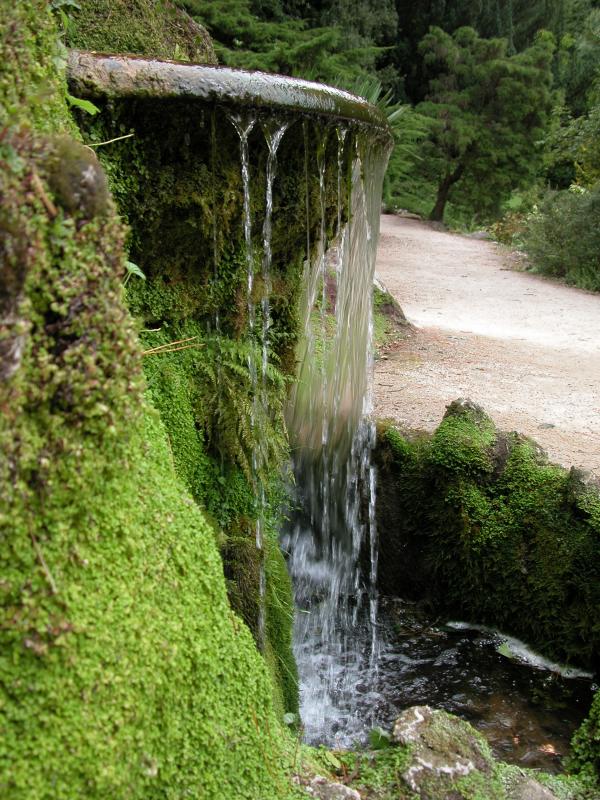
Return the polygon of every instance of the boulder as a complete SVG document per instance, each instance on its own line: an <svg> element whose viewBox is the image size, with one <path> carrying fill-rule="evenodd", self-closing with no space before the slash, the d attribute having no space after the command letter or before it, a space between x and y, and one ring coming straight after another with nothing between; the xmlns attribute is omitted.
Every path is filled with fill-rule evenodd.
<svg viewBox="0 0 600 800"><path fill-rule="evenodd" d="M487 793L480 796L494 800L505 797L501 786L495 776L496 768L487 744L480 734L466 722L443 711L433 709L427 706L415 706L404 711L395 723L392 736L394 742L411 748L411 759L402 776L409 788L424 800L437 800L441 799L463 800L472 796L473 785L481 783Z"/></svg>

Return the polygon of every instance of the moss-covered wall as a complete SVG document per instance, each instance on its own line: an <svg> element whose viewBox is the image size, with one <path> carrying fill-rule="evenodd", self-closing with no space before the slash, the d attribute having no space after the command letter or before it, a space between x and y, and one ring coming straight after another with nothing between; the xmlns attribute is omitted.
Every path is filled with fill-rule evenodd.
<svg viewBox="0 0 600 800"><path fill-rule="evenodd" d="M500 434L482 410L468 403L452 403L437 431L431 436L408 438L392 427L381 425L377 455L380 471L378 509L381 544L381 588L388 593L427 599L442 612L496 626L525 640L552 658L596 670L600 663L600 493L577 473L550 464L533 442L515 434Z"/></svg>
<svg viewBox="0 0 600 800"><path fill-rule="evenodd" d="M338 220L338 141L333 124L248 110L257 120L248 140L254 281L254 333L249 332L248 258L243 225L243 192L239 136L229 117L233 110L186 99L149 98L98 101L99 116L77 115L87 143L117 140L98 148L121 212L130 224L129 257L145 273L145 281L133 276L127 285L127 303L135 316L146 353L143 360L151 400L160 413L166 427L177 471L200 506L208 512L218 531L231 604L252 630L274 675L276 691L287 711L298 711L296 670L291 650L292 599L290 585L277 544L282 486L289 455L283 412L289 381L296 371L295 352L299 329L298 301L308 241L314 247L322 224L316 147L305 152L305 141L323 141L326 150L325 223L330 232ZM269 366L264 384L261 374L262 302L267 291L263 277L263 221L265 217L267 146L263 125L288 124L277 154L279 168L274 182L269 303ZM267 513L261 512L252 467L255 452L260 452L260 481L266 488ZM265 642L259 635L261 571L267 574ZM268 543L262 554L255 546L258 514L264 515L263 526ZM253 402L257 391L263 392L266 406ZM349 135L347 157L353 140Z"/></svg>
<svg viewBox="0 0 600 800"><path fill-rule="evenodd" d="M598 482L581 473L550 464L535 443L516 434L501 434L481 409L467 401L451 403L442 422L433 435L404 435L391 425L380 422L376 455L379 473L377 519L380 542L380 587L383 592L428 602L440 614L485 623L522 638L550 658L598 671L600 664L600 493ZM600 693L596 694L589 718L574 737L570 768L588 775L591 781L600 776Z"/></svg>
<svg viewBox="0 0 600 800"><path fill-rule="evenodd" d="M163 380L164 392L149 384L149 399L186 396L166 433L164 422L144 397L143 356L133 321L124 304L125 236L99 166L91 152L64 135L73 130L67 110L62 71L62 40L46 2L5 5L0 8L0 253L3 267L0 282L0 703L0 795L11 799L201 797L264 800L289 796L287 738L280 726L280 712L294 701L295 686L277 655L290 647L279 621L289 618L289 588L277 549L268 560L271 639L284 638L264 656L281 675L278 693L248 629L229 605L215 527L197 500L210 495L210 481L224 482L236 519L248 485L235 494L242 472L199 475L207 460L202 435L192 420L181 363L172 360L173 384L156 370L157 386ZM172 445L178 431L182 445Z"/></svg>

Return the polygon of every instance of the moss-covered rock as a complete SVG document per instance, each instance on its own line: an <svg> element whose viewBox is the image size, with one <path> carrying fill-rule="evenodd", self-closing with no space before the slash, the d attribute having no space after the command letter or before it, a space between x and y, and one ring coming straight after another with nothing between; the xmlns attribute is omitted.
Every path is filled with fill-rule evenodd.
<svg viewBox="0 0 600 800"><path fill-rule="evenodd" d="M505 793L487 743L468 723L443 711L437 711L425 706L405 710L394 724L393 740L409 748L410 754L408 762L402 774L403 779L407 786L423 800L437 800L444 797L454 800L504 800Z"/></svg>
<svg viewBox="0 0 600 800"><path fill-rule="evenodd" d="M303 753L300 782L313 790L313 796L322 797L318 789L322 787L324 797L345 797L344 790L357 791L362 800L598 800L598 786L591 776L550 775L495 761L485 740L469 723L451 714L424 706L406 708L398 718L390 735L371 736L376 749L330 753L322 748ZM326 775L327 779L313 777L314 773Z"/></svg>
<svg viewBox="0 0 600 800"><path fill-rule="evenodd" d="M4 125L0 147L0 249L3 265L0 287L0 347L11 363L0 374L0 796L26 800L84 797L182 797L267 799L289 797L287 739L278 718L285 701L273 697L273 681L245 623L231 610L213 528L194 499L197 491L207 492L194 463L194 451L178 450L177 462L161 418L145 399L140 344L124 302L125 230L107 193L81 194L81 175L92 167L94 187L101 186L102 174L94 159L65 137L69 128L60 63L49 69L61 39L46 3L40 2L1 7L0 51L15 58L10 73L2 59L1 99ZM181 441L195 444L187 429L189 409L184 403L179 413Z"/></svg>
<svg viewBox="0 0 600 800"><path fill-rule="evenodd" d="M525 640L550 658L597 671L600 661L600 491L593 480L549 463L537 444L517 434L501 434L482 410L468 401L453 402L438 429L432 436L403 434L392 426L380 424L377 453L379 471L378 528L380 535L380 585L384 592L427 601L440 613L491 625ZM596 728L597 698L589 719L576 738L577 765L589 764L598 769L599 739Z"/></svg>
<svg viewBox="0 0 600 800"><path fill-rule="evenodd" d="M497 626L526 640L550 657L594 669L600 662L600 519L600 493L573 473L549 463L534 442L514 434L500 434L483 411L468 402L452 403L435 434L413 438L385 425L381 426L377 456L381 473L378 509L382 554L381 583L385 592L412 597L426 597L443 612Z"/></svg>
<svg viewBox="0 0 600 800"><path fill-rule="evenodd" d="M217 59L210 37L205 29L169 0L79 0L70 10L69 23L67 29L67 44L72 47L102 52L127 53L203 63L216 63Z"/></svg>

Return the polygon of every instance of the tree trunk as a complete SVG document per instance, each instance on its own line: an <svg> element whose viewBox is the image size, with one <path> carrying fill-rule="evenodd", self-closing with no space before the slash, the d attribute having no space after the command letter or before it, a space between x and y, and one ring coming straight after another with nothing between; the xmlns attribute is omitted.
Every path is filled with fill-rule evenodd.
<svg viewBox="0 0 600 800"><path fill-rule="evenodd" d="M459 164L454 172L446 175L443 179L438 188L436 202L429 216L429 220L443 222L444 213L450 190L454 184L460 180L464 171L464 165Z"/></svg>

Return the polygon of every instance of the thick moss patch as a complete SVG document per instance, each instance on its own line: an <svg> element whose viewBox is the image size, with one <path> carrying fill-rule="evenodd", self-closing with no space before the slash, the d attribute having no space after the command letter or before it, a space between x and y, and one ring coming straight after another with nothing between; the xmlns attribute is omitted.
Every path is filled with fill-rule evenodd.
<svg viewBox="0 0 600 800"><path fill-rule="evenodd" d="M205 29L169 0L80 0L69 9L69 22L67 32L67 42L70 47L103 52L149 55L160 58L181 60L212 64L218 62L210 37Z"/></svg>
<svg viewBox="0 0 600 800"><path fill-rule="evenodd" d="M500 434L481 410L468 404L452 404L439 428L431 437L410 438L391 427L381 426L377 453L381 473L378 511L382 553L381 579L383 591L410 597L425 597L446 613L494 625L529 642L551 658L596 669L600 660L600 494L577 474L548 463L535 444L514 434Z"/></svg>
<svg viewBox="0 0 600 800"><path fill-rule="evenodd" d="M0 146L0 245L3 267L0 279L0 451L0 795L14 799L190 797L268 799L290 796L288 741L280 726L283 693L273 699L273 681L245 623L230 608L215 533L195 499L207 496L213 478L228 481L227 473L198 475L207 460L201 437L188 437L188 404L183 403L172 429L193 449L178 448L177 460L160 417L145 399L139 342L124 302L125 230L100 179L101 169L65 133L67 115L59 74L48 82L48 109L63 108L63 114L28 113L38 95L40 64L53 55L59 36L45 2L25 11L21 4L3 12L1 51L23 47L19 64L32 75L3 73L2 106L14 108ZM47 136L22 123L37 123Z"/></svg>
<svg viewBox="0 0 600 800"><path fill-rule="evenodd" d="M428 601L438 613L491 625L521 638L552 659L595 670L600 666L600 493L595 482L580 473L550 464L535 443L515 434L500 434L482 410L466 401L453 403L433 436L406 436L392 426L380 424L377 451L379 472L377 516L380 539L380 588L387 593ZM600 748L597 696L589 718L574 739L574 767L597 773Z"/></svg>
<svg viewBox="0 0 600 800"><path fill-rule="evenodd" d="M160 331L149 331L141 335L146 346L144 362L149 398L163 419L176 471L196 501L212 521L215 538L221 550L231 605L246 623L259 643L259 618L261 614L260 582L261 564L266 573L265 618L266 638L265 657L270 668L281 712L298 710L297 674L291 648L291 631L293 608L289 578L277 543L280 520L278 510L282 487L278 472L288 452L282 417L285 383L274 375L275 385L269 384L271 408L260 429L267 448L271 473L263 476L268 485L266 509L258 509L251 473L252 448L259 445L251 421L253 388L247 365L247 357L258 357L243 343L208 334L199 323L189 321L185 323L164 324ZM260 512L266 544L263 554L257 550L255 530ZM172 345L172 341L184 341L184 345Z"/></svg>

